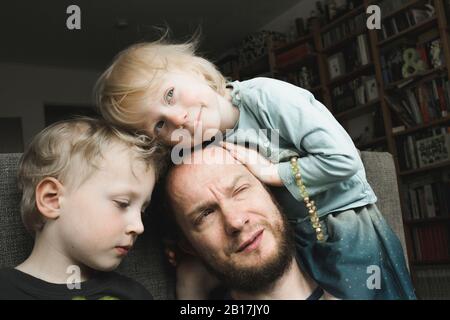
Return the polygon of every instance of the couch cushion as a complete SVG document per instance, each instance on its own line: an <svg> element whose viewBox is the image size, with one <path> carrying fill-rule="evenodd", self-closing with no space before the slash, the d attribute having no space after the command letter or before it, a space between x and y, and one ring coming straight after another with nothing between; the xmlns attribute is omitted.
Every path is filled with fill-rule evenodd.
<svg viewBox="0 0 450 320"><path fill-rule="evenodd" d="M27 232L22 223L20 215L19 206L21 195L17 187L17 181L16 177L17 167L21 154L0 154L0 263L0 267L12 267L17 265L27 258L31 251L33 243L33 239ZM144 221L145 229L144 234L139 237L134 248L124 260L117 271L134 279L141 283L151 292L155 299L170 299L174 298L174 280L167 268L160 243L157 237L157 232L153 229L156 224L152 222L156 218L151 216Z"/></svg>

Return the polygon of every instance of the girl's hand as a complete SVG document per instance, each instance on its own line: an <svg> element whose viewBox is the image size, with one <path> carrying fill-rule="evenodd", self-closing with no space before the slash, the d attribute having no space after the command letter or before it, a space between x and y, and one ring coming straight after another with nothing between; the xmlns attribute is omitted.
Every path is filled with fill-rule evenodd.
<svg viewBox="0 0 450 320"><path fill-rule="evenodd" d="M225 149L239 162L247 167L247 169L261 181L266 184L273 186L283 186L283 183L278 173L278 165L271 162L260 154L255 150L231 143L225 142L220 142L220 145Z"/></svg>

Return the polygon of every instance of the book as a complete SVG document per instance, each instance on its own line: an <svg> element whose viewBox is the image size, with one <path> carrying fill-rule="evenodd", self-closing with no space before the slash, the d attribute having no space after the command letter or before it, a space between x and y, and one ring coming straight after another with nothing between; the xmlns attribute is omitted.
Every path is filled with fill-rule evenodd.
<svg viewBox="0 0 450 320"><path fill-rule="evenodd" d="M399 99L392 96L385 94L385 99L388 105L395 113L398 117L401 122L407 127L411 127L415 125L415 121L413 120L411 116L406 109L405 109L400 101L397 100Z"/></svg>
<svg viewBox="0 0 450 320"><path fill-rule="evenodd" d="M416 9L411 9L410 11L414 24L418 24L426 20L430 17L427 11L422 9L418 9L414 8Z"/></svg>
<svg viewBox="0 0 450 320"><path fill-rule="evenodd" d="M361 65L365 65L369 63L369 48L366 34L362 34L357 37L358 51L360 61Z"/></svg>

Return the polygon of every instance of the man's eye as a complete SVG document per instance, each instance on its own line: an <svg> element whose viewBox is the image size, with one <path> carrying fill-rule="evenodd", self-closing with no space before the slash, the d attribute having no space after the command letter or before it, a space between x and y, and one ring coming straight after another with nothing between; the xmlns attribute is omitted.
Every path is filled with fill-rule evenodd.
<svg viewBox="0 0 450 320"><path fill-rule="evenodd" d="M205 217L209 215L215 211L212 209L207 209L202 212L202 216Z"/></svg>
<svg viewBox="0 0 450 320"><path fill-rule="evenodd" d="M202 211L199 217L197 218L196 223L198 225L202 223L204 219L212 213L214 212L214 209L207 209L203 211Z"/></svg>
<svg viewBox="0 0 450 320"><path fill-rule="evenodd" d="M248 189L248 186L243 186L239 188L234 191L234 195L236 195Z"/></svg>
<svg viewBox="0 0 450 320"><path fill-rule="evenodd" d="M167 104L172 104L172 102L174 95L174 88L172 88L168 90L165 95L165 100Z"/></svg>

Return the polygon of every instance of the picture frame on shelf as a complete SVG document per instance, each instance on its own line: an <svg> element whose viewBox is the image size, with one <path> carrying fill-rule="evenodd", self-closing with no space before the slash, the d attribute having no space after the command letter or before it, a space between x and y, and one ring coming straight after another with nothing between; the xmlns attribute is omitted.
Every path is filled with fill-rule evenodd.
<svg viewBox="0 0 450 320"><path fill-rule="evenodd" d="M376 100L379 98L379 94L378 89L376 78L373 76L369 76L371 77L365 77L364 80L364 84L366 92L366 100L367 102L371 102Z"/></svg>
<svg viewBox="0 0 450 320"><path fill-rule="evenodd" d="M344 56L342 52L340 52L333 55L328 58L329 73L330 79L334 79L345 74L346 70L345 65L345 61Z"/></svg>
<svg viewBox="0 0 450 320"><path fill-rule="evenodd" d="M360 145L369 142L374 139L375 133L374 118L375 120L375 112L371 112L354 118L347 121L346 126L347 131L350 136L356 145Z"/></svg>
<svg viewBox="0 0 450 320"><path fill-rule="evenodd" d="M442 133L434 136L416 141L416 146L418 157L419 167L429 166L435 164L450 161L450 133Z"/></svg>

